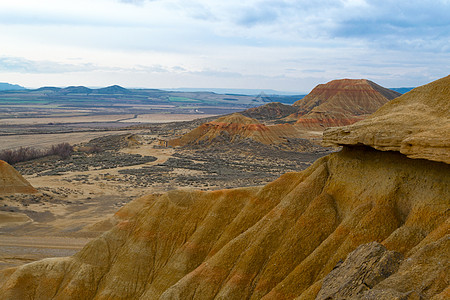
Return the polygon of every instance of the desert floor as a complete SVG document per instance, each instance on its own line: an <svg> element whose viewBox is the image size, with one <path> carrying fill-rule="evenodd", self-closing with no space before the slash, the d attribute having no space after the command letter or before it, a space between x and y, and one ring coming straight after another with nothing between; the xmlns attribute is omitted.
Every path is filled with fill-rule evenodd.
<svg viewBox="0 0 450 300"><path fill-rule="evenodd" d="M117 172L123 169L137 169L163 163L172 155L174 149L156 149L146 147L124 150L124 152L139 153L156 157L155 161L144 164L106 169L74 172L68 172L62 175L41 176L37 175L27 175L23 176L40 192L35 195L16 195L0 196L0 203L2 210L0 214L0 269L19 265L48 257L67 256L72 255L80 249L92 238L111 228L114 221L110 220L118 209L133 199L145 194L161 191L167 188L138 187L129 184L124 176ZM117 179L112 182L110 178Z"/></svg>
<svg viewBox="0 0 450 300"><path fill-rule="evenodd" d="M57 157L48 157L13 165L39 192L35 195L0 195L0 269L16 266L48 257L69 256L81 249L87 242L108 230L115 224L114 213L127 203L145 194L160 193L177 188L190 188L208 190L260 185L270 182L285 172L306 169L313 161L329 152L319 147L307 152L292 152L252 145L243 145L239 151L232 147L179 149L161 147L159 143L160 138L173 138L197 126L200 121L191 121L194 123L173 123L150 125L142 128L116 131L53 133L26 135L0 136L0 149L13 148L23 146L45 147L62 142L77 144L76 151L70 158L64 160ZM98 153L86 153L82 149L97 146L103 150Z"/></svg>

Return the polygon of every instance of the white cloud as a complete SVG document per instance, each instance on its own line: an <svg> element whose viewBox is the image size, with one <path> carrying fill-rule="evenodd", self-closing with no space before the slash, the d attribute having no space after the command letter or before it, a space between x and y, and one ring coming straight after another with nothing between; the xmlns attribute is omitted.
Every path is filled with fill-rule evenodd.
<svg viewBox="0 0 450 300"><path fill-rule="evenodd" d="M75 80L75 73L91 71L111 79L129 81L134 75L137 82L176 88L178 83L195 85L214 84L224 87L234 87L246 83L253 87L266 84L268 88L306 91L311 88L312 80L329 80L340 77L371 77L391 86L401 81L423 83L434 77L446 75L450 49L450 3L446 1L430 1L320 0L316 1L296 0L230 0L226 1L204 0L40 0L6 0L0 2L0 58L21 58L16 61L0 61L0 75L4 81L15 72L30 74L47 74L49 80L56 80L48 74L72 73L57 80ZM144 74L165 74L150 82L145 80ZM28 80L36 80L37 76L27 76Z"/></svg>

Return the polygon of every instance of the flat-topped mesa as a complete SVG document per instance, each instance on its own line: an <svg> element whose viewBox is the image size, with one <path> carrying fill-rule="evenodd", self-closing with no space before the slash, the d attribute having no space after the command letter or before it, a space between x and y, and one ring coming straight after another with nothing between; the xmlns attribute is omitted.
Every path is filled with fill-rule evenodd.
<svg viewBox="0 0 450 300"><path fill-rule="evenodd" d="M346 145L366 145L382 151L397 151L411 158L418 158L444 162L450 165L450 76L448 76L417 88L393 100L382 107L366 119L352 125L338 128L328 128L323 135L323 145L327 146Z"/></svg>
<svg viewBox="0 0 450 300"><path fill-rule="evenodd" d="M0 160L0 195L19 193L29 194L38 192L37 190L31 186L31 184L17 171L10 165L4 161Z"/></svg>
<svg viewBox="0 0 450 300"><path fill-rule="evenodd" d="M385 88L371 81L364 79L342 79L340 80L334 80L327 83L318 85L306 96L293 104L299 111L285 118L288 120L297 120L297 125L310 129L323 129L330 127L348 125L363 119L391 100L402 94Z"/></svg>
<svg viewBox="0 0 450 300"><path fill-rule="evenodd" d="M244 116L239 113L234 113L203 124L179 138L168 142L168 146L180 146L200 144L206 145L222 141L230 142L232 143L244 139L250 139L257 142L268 145L273 144L279 144L286 141L285 137L293 136L297 136L297 130L293 125L286 124L267 126L255 119Z"/></svg>

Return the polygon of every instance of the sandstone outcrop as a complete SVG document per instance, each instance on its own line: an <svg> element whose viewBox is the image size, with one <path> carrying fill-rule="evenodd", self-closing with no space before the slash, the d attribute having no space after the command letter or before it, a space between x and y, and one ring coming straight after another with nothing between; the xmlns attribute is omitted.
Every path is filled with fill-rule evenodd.
<svg viewBox="0 0 450 300"><path fill-rule="evenodd" d="M17 171L10 165L4 161L0 160L0 195L5 194L24 193L28 194L29 193L35 193L38 191L32 187L30 183Z"/></svg>
<svg viewBox="0 0 450 300"><path fill-rule="evenodd" d="M175 190L167 193L142 197L130 203L116 213L118 222L114 228L88 244L77 254L69 258L48 259L0 272L0 295L5 299L307 299L345 295L379 299L448 299L450 274L450 165L443 162L423 159L411 159L396 151L381 151L359 144L342 147L341 151L319 159L309 168L301 172L286 174L265 186L213 191ZM352 278L341 278L335 274L344 271ZM358 247L371 242L379 242L383 247L374 244ZM361 289L355 293L353 286Z"/></svg>
<svg viewBox="0 0 450 300"><path fill-rule="evenodd" d="M371 289L379 283L397 271L403 258L399 252L389 251L382 245L376 242L360 245L355 251L351 252L343 263L339 264L324 278L321 290L316 298L317 300L332 299L344 299L361 298L365 292Z"/></svg>
<svg viewBox="0 0 450 300"><path fill-rule="evenodd" d="M353 125L337 128L330 128L323 133L323 145L356 145L361 144L385 151L397 151L406 155L411 158L419 158L450 163L450 76L441 79L415 89L390 102L381 108L368 118Z"/></svg>
<svg viewBox="0 0 450 300"><path fill-rule="evenodd" d="M262 124L258 120L244 116L238 112L233 114L221 117L216 120L209 122L203 124L186 134L180 138L172 140L168 142L168 146L180 146L201 144L206 145L217 142L225 141L229 143L233 143L245 139L249 139L267 145L276 145L286 143L288 137L298 137L300 129L289 124L267 125Z"/></svg>
<svg viewBox="0 0 450 300"><path fill-rule="evenodd" d="M286 117L286 120L297 120L297 125L309 129L316 129L322 130L328 127L333 127L347 125L351 124L363 119L391 100L401 95L400 93L382 87L371 81L364 79L341 79L318 85L306 96L292 105L298 108L298 112Z"/></svg>

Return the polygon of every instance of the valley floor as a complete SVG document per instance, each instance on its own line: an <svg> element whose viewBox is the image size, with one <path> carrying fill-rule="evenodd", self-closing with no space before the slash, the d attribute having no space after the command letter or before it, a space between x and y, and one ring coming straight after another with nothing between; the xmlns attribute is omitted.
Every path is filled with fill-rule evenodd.
<svg viewBox="0 0 450 300"><path fill-rule="evenodd" d="M331 152L318 146L309 152L291 152L264 146L242 145L237 149L232 146L216 148L167 148L159 146L159 138L183 134L190 126L173 124L161 124L151 129L141 128L128 131L109 132L117 135L104 136L105 131L98 137L89 133L84 136L84 140L96 138L75 148L79 149L68 159L64 160L57 157L47 157L27 162L19 163L13 166L39 191L34 195L14 195L0 196L0 269L15 266L48 257L69 256L76 252L91 239L110 229L115 224L114 213L127 203L136 198L151 193L160 193L179 188L210 190L260 185L270 182L286 172L303 170L318 158ZM103 150L97 153L88 153L81 151L83 147L88 148L95 145ZM51 135L45 135L41 142L48 142Z"/></svg>

